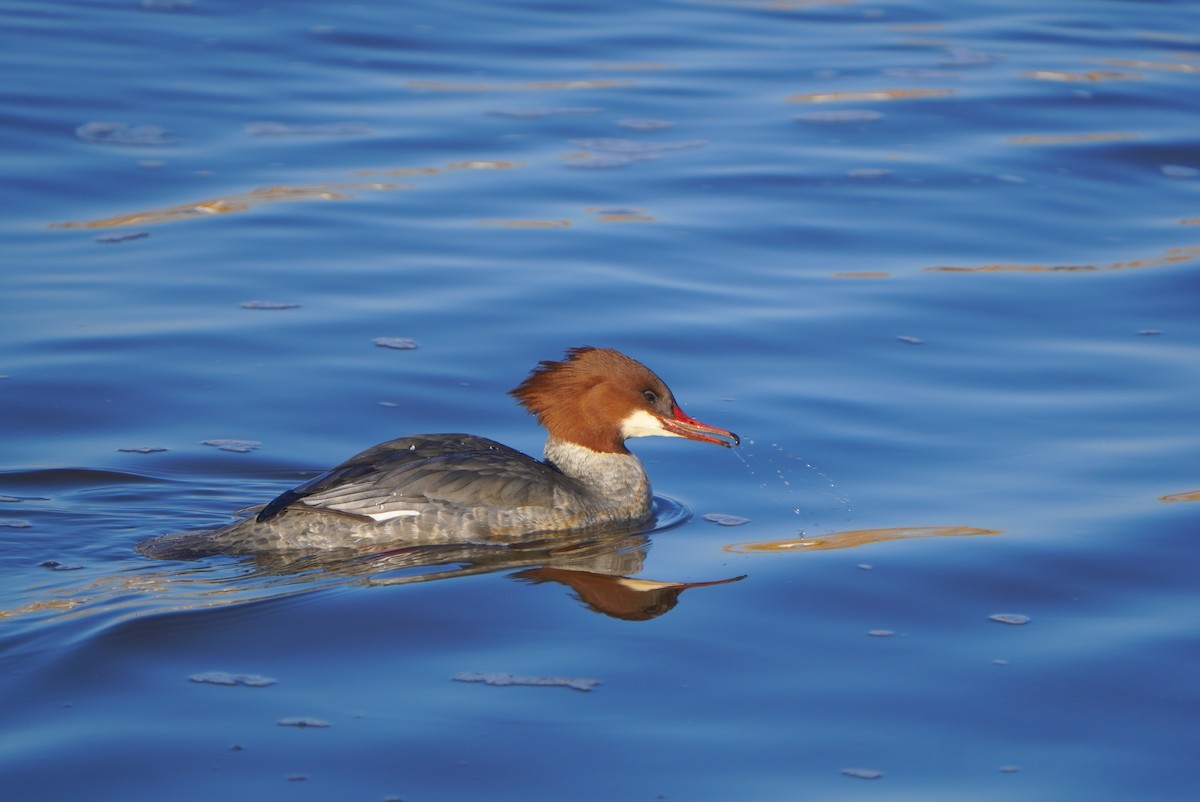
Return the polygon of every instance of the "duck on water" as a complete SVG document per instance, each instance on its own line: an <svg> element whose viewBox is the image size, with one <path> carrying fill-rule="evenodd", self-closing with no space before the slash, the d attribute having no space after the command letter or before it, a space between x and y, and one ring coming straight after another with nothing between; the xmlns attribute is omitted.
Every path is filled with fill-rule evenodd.
<svg viewBox="0 0 1200 802"><path fill-rule="evenodd" d="M561 361L542 361L511 394L549 432L542 461L489 439L471 434L414 434L376 445L280 496L243 519L219 528L159 536L140 543L137 551L147 556L170 559L215 554L258 554L279 551L363 549L392 545L509 542L555 533L573 534L633 528L653 518L651 487L642 462L625 447L626 439L647 436L680 437L728 447L741 444L736 434L700 422L683 413L665 382L641 363L611 348L571 348Z"/></svg>

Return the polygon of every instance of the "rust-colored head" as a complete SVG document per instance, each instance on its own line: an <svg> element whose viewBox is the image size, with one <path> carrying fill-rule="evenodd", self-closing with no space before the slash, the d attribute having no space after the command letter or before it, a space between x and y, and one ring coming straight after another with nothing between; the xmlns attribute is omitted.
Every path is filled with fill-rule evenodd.
<svg viewBox="0 0 1200 802"><path fill-rule="evenodd" d="M645 436L676 436L730 447L740 443L736 434L698 422L679 409L670 390L660 378L642 364L612 349L580 347L568 350L563 361L542 361L511 394L556 438L581 445L598 452L627 453L624 442L627 438Z"/></svg>

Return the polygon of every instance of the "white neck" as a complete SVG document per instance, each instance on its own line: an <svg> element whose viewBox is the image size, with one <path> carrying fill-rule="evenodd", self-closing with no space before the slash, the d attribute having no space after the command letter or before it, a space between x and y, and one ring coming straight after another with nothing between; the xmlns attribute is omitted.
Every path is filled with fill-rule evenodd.
<svg viewBox="0 0 1200 802"><path fill-rule="evenodd" d="M651 494L649 480L641 463L636 456L628 453L608 453L598 452L577 444L550 437L545 445L545 457L566 475L582 483L590 492L598 507L617 508L636 517L646 514L650 510Z"/></svg>

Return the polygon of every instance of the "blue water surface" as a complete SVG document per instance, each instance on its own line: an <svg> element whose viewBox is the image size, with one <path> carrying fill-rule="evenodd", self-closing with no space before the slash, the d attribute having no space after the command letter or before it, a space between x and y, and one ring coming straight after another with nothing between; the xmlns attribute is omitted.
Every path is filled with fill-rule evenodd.
<svg viewBox="0 0 1200 802"><path fill-rule="evenodd" d="M0 795L6 800L402 799L407 800L1193 800L1199 739L1200 513L1200 6L1130 0L524 2L294 3L217 0L0 2L0 187L4 249L0 300ZM680 440L635 441L660 497L661 527L645 536L514 554L417 553L382 561L146 560L132 548L153 535L219 524L374 443L413 432L470 431L539 454L544 433L505 395L536 363L583 344L620 348L662 375L690 415L743 435L738 453ZM594 688L455 681L471 676L600 681ZM195 681L214 670L272 679L264 688ZM379 338L412 338L417 348L380 347Z"/></svg>

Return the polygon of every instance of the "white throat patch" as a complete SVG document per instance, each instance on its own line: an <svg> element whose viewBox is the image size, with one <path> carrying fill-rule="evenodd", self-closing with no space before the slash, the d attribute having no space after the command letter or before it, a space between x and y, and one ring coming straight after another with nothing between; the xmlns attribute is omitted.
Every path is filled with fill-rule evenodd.
<svg viewBox="0 0 1200 802"><path fill-rule="evenodd" d="M637 410L623 420L621 426L621 433L624 438L630 438L650 436L664 436L677 437L681 436L664 428L658 418L645 410Z"/></svg>

